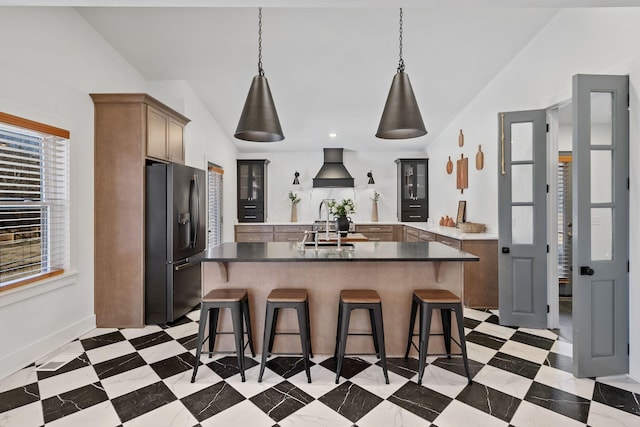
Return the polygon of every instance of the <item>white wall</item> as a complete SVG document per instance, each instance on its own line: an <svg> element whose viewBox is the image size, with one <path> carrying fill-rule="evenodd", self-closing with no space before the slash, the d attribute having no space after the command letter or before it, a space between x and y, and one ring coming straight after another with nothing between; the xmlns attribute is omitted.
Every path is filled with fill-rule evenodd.
<svg viewBox="0 0 640 427"><path fill-rule="evenodd" d="M70 273L64 277L0 293L0 379L95 327L93 281L93 202L94 198L93 177L93 104L88 93L117 92L147 92L193 119L194 123L187 126L186 137L187 163L204 168L206 158L230 167L234 164L235 150L191 90L180 82L159 82L150 84L106 42L72 8L21 8L1 7L0 15L0 111L70 130L70 246L71 264ZM235 205L228 203L224 213L235 216ZM225 191L235 187L235 177L225 182ZM232 220L226 235L233 237Z"/></svg>
<svg viewBox="0 0 640 427"><path fill-rule="evenodd" d="M397 158L425 158L425 153L381 153L344 151L344 165L354 179L354 188L313 188L312 182L323 163L323 152L320 148L317 152L257 153L241 153L240 158L249 159L270 159L268 167L268 222L290 222L291 206L287 191L291 190L302 198L297 207L298 222L309 223L318 218L318 209L321 201L325 198L352 198L356 204L356 213L350 216L354 222L371 222L372 199L374 190L380 193L379 208L379 222L397 221L397 164L393 161ZM371 170L376 184L369 187L367 174ZM292 186L296 169L299 173L300 186ZM326 218L324 209L322 219ZM456 206L451 207L452 214Z"/></svg>
<svg viewBox="0 0 640 427"><path fill-rule="evenodd" d="M485 169L481 171L469 170L469 190L464 191L469 207L469 221L488 222L490 231L497 231L498 121L497 112L548 108L570 98L572 78L576 74L629 74L631 86L630 148L631 194L631 218L636 218L640 208L640 154L638 150L640 113L636 110L640 101L637 89L640 85L640 54L637 49L637 42L640 38L640 9L569 9L560 11L495 78L428 148L432 165L443 165L432 169L431 201L436 212L454 204L459 197L452 188L444 168L448 156L471 155L480 143L485 151ZM640 300L640 269L632 261L630 276L630 375L640 380L640 312L634 308ZM630 221L630 260L640 260L640 232L637 221ZM465 147L459 149L456 144L459 128L464 129L466 138ZM442 186L432 184L442 180Z"/></svg>

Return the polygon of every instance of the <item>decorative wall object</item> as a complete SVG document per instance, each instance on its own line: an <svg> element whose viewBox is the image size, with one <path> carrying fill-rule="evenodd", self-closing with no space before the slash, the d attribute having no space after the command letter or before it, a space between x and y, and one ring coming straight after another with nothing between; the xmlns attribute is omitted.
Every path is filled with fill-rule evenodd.
<svg viewBox="0 0 640 427"><path fill-rule="evenodd" d="M458 145L459 147L463 147L464 145L464 136L463 131L461 128L460 131L458 138Z"/></svg>
<svg viewBox="0 0 640 427"><path fill-rule="evenodd" d="M468 188L468 158L464 158L464 154L461 154L461 158L457 162L457 168L456 173L457 171L456 182L456 188L461 190L461 194L463 194L465 188Z"/></svg>
<svg viewBox="0 0 640 427"><path fill-rule="evenodd" d="M451 156L449 156L446 165L446 170L447 174L451 175L453 171L453 163L451 159Z"/></svg>
<svg viewBox="0 0 640 427"><path fill-rule="evenodd" d="M460 200L458 206L456 222L458 226L466 221L466 201Z"/></svg>
<svg viewBox="0 0 640 427"><path fill-rule="evenodd" d="M476 154L476 169L478 170L482 170L484 166L484 153L482 152L481 145L478 145L478 151Z"/></svg>

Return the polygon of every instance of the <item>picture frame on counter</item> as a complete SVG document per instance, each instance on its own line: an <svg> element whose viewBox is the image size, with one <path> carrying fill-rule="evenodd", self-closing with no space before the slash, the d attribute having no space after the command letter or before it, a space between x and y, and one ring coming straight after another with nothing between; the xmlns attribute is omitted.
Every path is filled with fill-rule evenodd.
<svg viewBox="0 0 640 427"><path fill-rule="evenodd" d="M458 202L458 207L456 219L456 227L459 227L459 224L464 223L466 220L466 201L462 200Z"/></svg>

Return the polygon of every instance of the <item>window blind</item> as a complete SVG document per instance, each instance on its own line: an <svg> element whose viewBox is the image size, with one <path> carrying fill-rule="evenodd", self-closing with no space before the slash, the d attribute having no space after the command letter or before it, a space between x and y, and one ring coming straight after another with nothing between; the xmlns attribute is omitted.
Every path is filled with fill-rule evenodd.
<svg viewBox="0 0 640 427"><path fill-rule="evenodd" d="M223 170L217 166L209 165L208 170L208 247L213 247L222 243L222 208Z"/></svg>
<svg viewBox="0 0 640 427"><path fill-rule="evenodd" d="M65 138L0 122L0 287L36 276L64 269L68 263L69 256L68 215L68 142Z"/></svg>

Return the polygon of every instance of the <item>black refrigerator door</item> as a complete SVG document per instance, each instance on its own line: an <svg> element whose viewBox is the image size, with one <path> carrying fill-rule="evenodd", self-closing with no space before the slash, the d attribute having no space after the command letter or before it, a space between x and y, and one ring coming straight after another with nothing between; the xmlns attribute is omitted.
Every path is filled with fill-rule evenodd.
<svg viewBox="0 0 640 427"><path fill-rule="evenodd" d="M169 176L170 206L171 211L169 229L169 235L173 237L169 248L172 252L169 256L170 261L180 260L196 254L204 250L206 245L206 176L205 171L185 166L171 163Z"/></svg>
<svg viewBox="0 0 640 427"><path fill-rule="evenodd" d="M167 288L168 293L167 298L168 303L167 308L167 322L171 322L186 314L199 304L201 297L201 264L182 260L174 263L167 266L170 284Z"/></svg>

